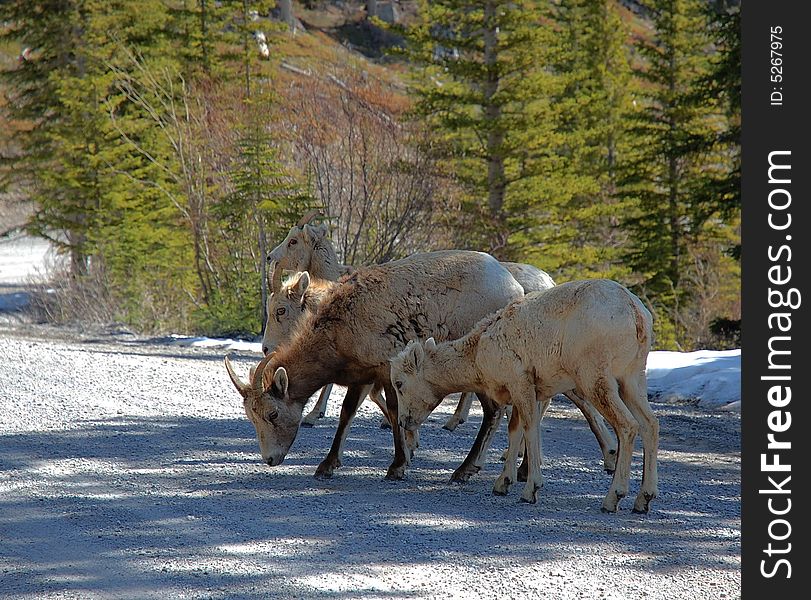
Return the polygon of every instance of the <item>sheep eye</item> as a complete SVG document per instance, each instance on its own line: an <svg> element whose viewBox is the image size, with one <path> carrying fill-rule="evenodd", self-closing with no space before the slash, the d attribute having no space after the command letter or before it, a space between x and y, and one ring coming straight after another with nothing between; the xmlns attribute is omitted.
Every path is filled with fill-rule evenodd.
<svg viewBox="0 0 811 600"><path fill-rule="evenodd" d="M292 246L296 244L297 244L297 240L295 238L290 240L288 246Z"/></svg>
<svg viewBox="0 0 811 600"><path fill-rule="evenodd" d="M402 388L403 382L401 381L396 381L395 384L395 388L396 386L397 390L401 390Z"/></svg>
<svg viewBox="0 0 811 600"><path fill-rule="evenodd" d="M280 316L284 315L286 311L286 309L285 307L281 307L276 310L276 314Z"/></svg>

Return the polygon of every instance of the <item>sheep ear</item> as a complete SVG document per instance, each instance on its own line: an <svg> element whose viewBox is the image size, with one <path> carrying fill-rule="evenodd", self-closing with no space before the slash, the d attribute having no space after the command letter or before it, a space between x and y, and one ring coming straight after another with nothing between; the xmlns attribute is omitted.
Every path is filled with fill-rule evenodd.
<svg viewBox="0 0 811 600"><path fill-rule="evenodd" d="M416 371L420 371L423 367L424 361L425 356L423 347L417 342L415 342L411 350L411 354Z"/></svg>
<svg viewBox="0 0 811 600"><path fill-rule="evenodd" d="M429 337L425 342L425 346L426 350L432 351L436 349L437 346L435 341L433 337Z"/></svg>
<svg viewBox="0 0 811 600"><path fill-rule="evenodd" d="M328 224L326 223L316 225L308 224L304 226L304 232L307 237L314 240L322 239L325 237L328 230Z"/></svg>
<svg viewBox="0 0 811 600"><path fill-rule="evenodd" d="M278 367L273 376L273 390L274 394L280 397L286 396L289 383L288 376L284 367Z"/></svg>
<svg viewBox="0 0 811 600"><path fill-rule="evenodd" d="M290 288L296 297L302 297L308 288L310 284L310 277L309 272L305 271L297 274L296 279L292 284Z"/></svg>

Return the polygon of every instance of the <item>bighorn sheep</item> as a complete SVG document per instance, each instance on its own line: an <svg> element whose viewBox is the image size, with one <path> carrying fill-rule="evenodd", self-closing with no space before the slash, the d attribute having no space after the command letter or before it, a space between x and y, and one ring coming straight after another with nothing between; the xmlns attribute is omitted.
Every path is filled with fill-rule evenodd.
<svg viewBox="0 0 811 600"><path fill-rule="evenodd" d="M441 251L414 255L404 259L359 269L345 282L332 288L314 313L308 314L289 342L284 343L260 364L249 385L241 383L226 357L226 366L235 386L243 397L247 416L255 426L263 459L270 465L280 465L297 435L304 406L314 391L331 382L349 387L342 406L341 423L329 453L315 474L328 477L340 463L341 446L364 392L370 384L382 387L385 392L388 412L393 424L397 423L397 397L390 383L389 358L402 349L409 340L433 336L440 340L458 338L482 318L523 295L523 289L500 263L487 254L470 251ZM463 481L479 470L484 454L504 412L485 395L480 395L484 415L479 433L469 455L453 475L453 479ZM389 480L403 478L407 461L401 428L395 424L392 428L395 454L386 476Z"/></svg>
<svg viewBox="0 0 811 600"><path fill-rule="evenodd" d="M516 479L516 457L522 433L526 441L530 469L521 499L535 503L537 490L542 484L540 468L540 420L552 395L572 389L591 401L614 428L619 439L618 460L609 491L602 504L603 511L616 512L620 499L628 493L631 461L636 433L640 433L645 451L642 482L633 512L648 512L651 500L657 496L658 421L648 405L645 369L652 338L652 316L639 299L623 286L611 280L588 280L565 283L542 292L531 293L484 319L462 338L438 344L431 338L423 344L413 340L392 360L390 377L398 395L400 424L407 429L415 429L449 392L472 389L493 399L499 406L513 405L509 429L509 455L492 491L502 495Z"/></svg>

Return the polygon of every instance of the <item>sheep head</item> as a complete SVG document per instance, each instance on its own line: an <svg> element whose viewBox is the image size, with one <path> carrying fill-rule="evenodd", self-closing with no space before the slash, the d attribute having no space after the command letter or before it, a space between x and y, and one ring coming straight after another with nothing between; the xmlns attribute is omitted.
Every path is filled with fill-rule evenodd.
<svg viewBox="0 0 811 600"><path fill-rule="evenodd" d="M303 271L308 269L311 263L313 252L320 242L325 239L328 229L328 223L314 224L310 222L316 217L324 217L323 213L316 210L308 213L294 226L290 230L286 238L268 254L267 259L268 263L277 262L281 268L293 271Z"/></svg>
<svg viewBox="0 0 811 600"><path fill-rule="evenodd" d="M255 428L262 458L270 466L281 464L296 436L301 416L301 410L296 414L296 408L288 401L288 376L284 367L274 368L272 377L267 367L274 357L274 352L263 358L257 366L251 369L248 383L244 383L236 373L229 358L225 357L225 367L232 382L243 399L243 405L246 415Z"/></svg>
<svg viewBox="0 0 811 600"><path fill-rule="evenodd" d="M415 340L410 341L402 351L390 360L390 377L398 398L398 412L400 425L407 430L414 431L419 427L442 400L445 395L438 392L426 379L426 366L430 366L437 346L432 336L423 344Z"/></svg>
<svg viewBox="0 0 811 600"><path fill-rule="evenodd" d="M277 279L276 274L282 272L278 265L274 271L273 283L271 287L272 291L268 296L267 305L267 317L262 344L262 350L265 355L277 348L282 342L289 340L306 312L305 295L310 285L310 277L307 271L297 273L285 284L281 284L281 275Z"/></svg>

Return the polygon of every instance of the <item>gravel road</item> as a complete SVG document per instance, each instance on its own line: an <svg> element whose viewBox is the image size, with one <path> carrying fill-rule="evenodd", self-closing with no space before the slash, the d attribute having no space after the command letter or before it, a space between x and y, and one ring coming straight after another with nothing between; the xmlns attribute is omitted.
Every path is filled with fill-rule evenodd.
<svg viewBox="0 0 811 600"><path fill-rule="evenodd" d="M315 428L302 430L283 466L271 468L261 462L253 430L223 367L221 349L186 348L123 334L83 334L63 329L7 325L0 328L0 598L30 599L65 598L381 598L707 599L740 598L740 413L706 411L693 406L652 404L660 422L660 495L647 516L630 513L641 475L641 443L636 443L630 493L614 516L599 512L610 478L602 471L599 449L581 414L565 400L555 400L544 422L545 483L536 506L519 503L519 485L503 498L490 494L506 439L504 425L491 449L486 467L465 486L447 482L451 472L463 459L476 433L481 414L475 406L470 420L452 433L440 428L456 403L448 398L421 429L421 446L404 482L382 480L392 453L390 432L379 428L380 412L368 401L361 409L347 441L344 465L330 482L312 478L334 435L343 390L337 387L326 417ZM259 359L256 355L233 354L241 374Z"/></svg>

